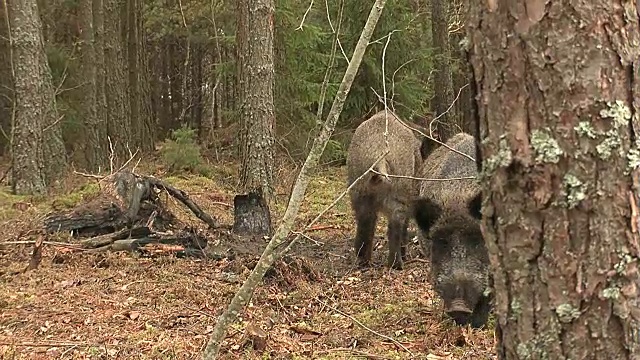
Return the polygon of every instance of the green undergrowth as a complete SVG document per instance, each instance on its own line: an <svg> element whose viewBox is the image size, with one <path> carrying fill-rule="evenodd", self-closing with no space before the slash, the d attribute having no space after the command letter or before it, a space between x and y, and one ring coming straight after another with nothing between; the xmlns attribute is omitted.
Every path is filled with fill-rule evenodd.
<svg viewBox="0 0 640 360"><path fill-rule="evenodd" d="M37 214L42 214L50 211L54 208L58 210L71 209L92 196L98 194L99 190L99 185L95 182L87 182L70 191L50 196L36 196L14 195L9 187L4 187L0 188L0 221L5 221L20 217L25 217L25 212Z"/></svg>
<svg viewBox="0 0 640 360"><path fill-rule="evenodd" d="M221 163L207 165L209 170L208 176L187 171L167 174L158 173L153 164L142 164L135 172L142 174L151 173L162 180L194 197L195 201L205 208L209 208L207 203L211 197L224 198L232 205L234 195L238 192L237 175L237 164ZM9 187L0 187L0 221L6 221L23 216L26 208L35 215L41 215L52 210L65 210L70 209L98 194L100 189L98 183L92 179L86 179L80 184L58 193L42 197L13 195ZM307 223L330 205L346 188L343 168L337 167L326 167L315 173L310 181L298 218L302 223ZM351 213L349 209L348 195L344 197L318 221L317 225L337 226L350 220ZM279 195L279 200L273 203L272 216L274 227L277 226L287 206L292 184L277 183L276 188ZM231 214L233 209L227 209ZM296 174L291 175L295 179Z"/></svg>

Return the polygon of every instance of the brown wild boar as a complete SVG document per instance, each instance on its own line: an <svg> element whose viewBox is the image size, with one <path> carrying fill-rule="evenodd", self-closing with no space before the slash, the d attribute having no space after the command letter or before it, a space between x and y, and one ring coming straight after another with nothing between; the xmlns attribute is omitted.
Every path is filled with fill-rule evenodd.
<svg viewBox="0 0 640 360"><path fill-rule="evenodd" d="M491 285L489 270L489 259L480 227L481 213L481 191L476 179L433 181L423 181L420 190L420 197L414 204L414 216L420 230L418 236L420 244L431 259L431 280L438 295L443 299L446 314L461 326L470 323L474 328L485 325L489 315L491 298L489 293ZM475 162L459 154L444 146L439 146L424 161L421 178L445 179L477 176L478 171ZM475 157L476 148L474 137L465 133L459 133L446 142L448 146L462 153Z"/></svg>
<svg viewBox="0 0 640 360"><path fill-rule="evenodd" d="M384 175L394 175L414 177L419 171L422 161L420 150L421 142L411 129L405 127L394 113L387 111L388 125L388 143L390 152L372 168L377 172L368 172L349 192L351 206L354 212L356 224L356 232L354 246L359 267L370 266L376 222L380 213L384 215L388 221L387 235L389 249L387 261L388 266L395 269L402 269L406 251L408 221L411 217L411 203L418 195L420 182L409 178L389 177ZM384 110L375 114L357 127L350 143L346 160L349 186L372 166L386 151L385 133L386 123Z"/></svg>

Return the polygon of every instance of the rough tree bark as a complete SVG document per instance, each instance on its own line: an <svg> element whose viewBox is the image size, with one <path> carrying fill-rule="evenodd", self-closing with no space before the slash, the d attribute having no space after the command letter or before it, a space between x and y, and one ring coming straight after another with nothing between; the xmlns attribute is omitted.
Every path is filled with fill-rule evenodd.
<svg viewBox="0 0 640 360"><path fill-rule="evenodd" d="M92 0L92 10L94 34L94 51L96 71L96 83L95 87L96 91L95 126L96 139L101 143L100 148L107 150L109 146L107 136L108 133L107 118L106 81L105 57L104 44L104 0Z"/></svg>
<svg viewBox="0 0 640 360"><path fill-rule="evenodd" d="M92 171L96 171L100 168L104 169L104 166L107 162L105 140L106 140L97 118L97 96L96 92L98 71L96 64L96 55L93 10L93 6L94 0L81 0L79 4L79 18L81 33L81 71L84 83L80 90L82 94L82 105L80 109L85 125L85 153L87 169Z"/></svg>
<svg viewBox="0 0 640 360"><path fill-rule="evenodd" d="M128 78L128 96L132 133L132 137L131 141L136 144L139 144L142 138L142 130L144 123L140 116L140 95L138 77L139 70L138 67L138 36L136 23L137 21L137 0L127 0L125 7L127 10L126 15L126 19L122 19L123 23L126 23L125 31L126 35Z"/></svg>
<svg viewBox="0 0 640 360"><path fill-rule="evenodd" d="M136 25L137 39L136 39L138 55L137 59L138 75L138 89L139 93L138 97L139 103L138 111L140 119L138 121L139 126L140 142L139 146L142 151L152 151L155 147L155 137L157 124L152 114L152 108L151 72L149 66L150 51L144 27L144 18L143 13L144 9L144 5L142 1L136 1Z"/></svg>
<svg viewBox="0 0 640 360"><path fill-rule="evenodd" d="M273 194L274 140L274 125L275 121L273 91L274 81L273 32L274 0L251 0L242 2L239 6L245 5L246 9L239 9L240 16L247 16L238 23L242 25L242 31L248 31L247 24L251 24L251 31L243 34L244 43L243 48L244 52L241 63L242 69L243 95L241 99L242 129L242 164L240 176L241 187L247 193L260 188L268 203L272 200Z"/></svg>
<svg viewBox="0 0 640 360"><path fill-rule="evenodd" d="M638 168L640 156L637 140L640 129L640 27L636 2L601 0L578 2L551 0L526 2L490 1L472 6L468 31L471 41L471 57L479 97L477 101L482 143L483 190L485 195L483 210L483 230L490 255L495 289L499 357L503 359L639 359L639 328L640 322L638 256Z"/></svg>
<svg viewBox="0 0 640 360"><path fill-rule="evenodd" d="M13 66L11 60L11 52L9 16L6 0L0 1L0 157L9 152L11 127L13 115L14 92L13 75Z"/></svg>
<svg viewBox="0 0 640 360"><path fill-rule="evenodd" d="M433 80L434 96L431 102L431 110L434 116L439 118L433 125L434 129L438 129L439 141L446 142L449 137L455 133L454 127L449 122L449 117L446 111L450 104L452 99L451 92L451 74L449 66L449 51L447 18L446 13L447 4L442 0L431 0L432 31L434 64L435 75Z"/></svg>
<svg viewBox="0 0 640 360"><path fill-rule="evenodd" d="M127 68L124 53L124 44L122 40L122 27L121 8L124 3L119 0L103 0L104 12L104 38L103 36L105 60L105 90L107 109L106 113L108 134L114 144L115 151L120 161L126 161L129 156L127 146L132 146L132 129L129 114L129 103L126 97L127 91L127 77L125 73Z"/></svg>
<svg viewBox="0 0 640 360"><path fill-rule="evenodd" d="M353 81L356 75L364 54L387 0L376 0L371 10L339 88L328 116L305 161L295 182L289 202L281 223L256 265L236 294L227 308L218 319L208 343L203 353L203 359L208 360L215 359L219 352L228 327L236 318L242 307L246 305L254 291L266 272L277 259L283 255L290 246L286 246L285 241L291 230L309 182L309 171L316 166L334 129Z"/></svg>
<svg viewBox="0 0 640 360"><path fill-rule="evenodd" d="M67 160L60 128L50 70L47 62L42 35L42 28L35 0L9 1L9 10L12 35L12 51L15 81L15 125L13 129L12 157L13 169L12 187L14 192L20 194L45 194L48 186L59 173L65 170Z"/></svg>

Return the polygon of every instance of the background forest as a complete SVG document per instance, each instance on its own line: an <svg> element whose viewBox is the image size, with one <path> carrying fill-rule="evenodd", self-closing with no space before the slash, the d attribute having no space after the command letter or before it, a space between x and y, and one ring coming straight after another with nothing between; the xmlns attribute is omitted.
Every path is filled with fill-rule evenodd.
<svg viewBox="0 0 640 360"><path fill-rule="evenodd" d="M238 78L236 39L236 1L139 1L93 0L61 1L38 1L48 64L50 68L64 147L75 167L94 171L106 165L110 140L121 161L138 149L144 152L162 147L168 162L179 167L192 167L197 161L195 152L186 150L195 143L218 154L226 153L237 154L239 125ZM383 107L378 97L383 95L382 79L384 35L394 32L386 50L385 73L391 105L405 119L425 124L435 107L448 108L454 95L467 83L466 71L460 58L460 42L464 31L461 5L453 3L447 6L444 53L433 46L431 13L425 1L389 1L374 34L375 42L369 47L340 117L338 128L324 152L323 164L342 164L351 131L364 119ZM285 161L300 163L308 153L317 119L326 116L369 10L369 3L339 1L311 4L305 2L281 0L276 2L274 45L276 152L283 155ZM8 155L11 130L13 91L7 18L4 12L0 25L0 119L2 128L0 155ZM450 113L451 123L461 123L467 102L458 101ZM325 103L318 104L325 76L327 81ZM444 66L444 77L439 77L435 67L439 60ZM442 99L435 98L434 88L442 89ZM175 141L181 144L181 154L171 146ZM338 44L334 47L336 32L340 35Z"/></svg>
<svg viewBox="0 0 640 360"><path fill-rule="evenodd" d="M254 269L266 243L237 237L225 230L234 220L234 197L249 190L242 174L249 155L243 149L257 137L247 135L249 116L243 110L243 70L260 64L242 63L247 51L238 45L258 33L257 23L241 24L250 1L136 0L3 0L0 12L0 219L3 231L0 300L3 316L0 322L0 358L12 359L44 353L47 358L85 358L93 355L114 358L197 358L219 315L247 273ZM346 358L374 352L402 359L409 353L431 354L432 358L449 358L455 353L472 358L493 352L491 330L458 329L432 310L437 304L420 261L411 266L409 280L380 268L366 274L353 274L351 237L354 221L345 198L330 206L345 189L344 159L353 129L384 106L382 95L404 120L435 131L443 140L461 129L471 131L468 64L462 52L465 15L462 2L390 1L386 4L340 114L336 128L310 181L309 192L293 225L299 229L325 210L324 218L297 243L286 258L275 263L221 348L224 357L260 358L288 353L305 358ZM331 106L371 9L371 2L276 0L273 19L273 137L275 202L270 204L274 226L280 221L293 183ZM121 190L118 176L113 188L104 176L117 176L125 165L139 174L154 175L158 190L178 188L171 196L188 196L201 207L198 217L209 224L208 229L178 202L160 197L137 209L143 225L123 238L113 231L132 224L114 215L113 194ZM213 261L190 258L187 243L201 249L203 240ZM169 242L144 246L150 232ZM384 234L385 219L378 224L378 233ZM399 340L392 339L371 329L380 329ZM271 333L267 343L261 328ZM376 258L384 258L384 251L376 251Z"/></svg>

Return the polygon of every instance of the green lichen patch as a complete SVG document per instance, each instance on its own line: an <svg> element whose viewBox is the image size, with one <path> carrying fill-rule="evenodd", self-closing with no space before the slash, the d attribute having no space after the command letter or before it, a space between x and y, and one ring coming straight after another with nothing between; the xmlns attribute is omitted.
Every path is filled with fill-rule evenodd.
<svg viewBox="0 0 640 360"><path fill-rule="evenodd" d="M560 304L555 310L557 315L560 322L565 323L569 323L578 318L581 314L580 310L574 307L570 304Z"/></svg>
<svg viewBox="0 0 640 360"><path fill-rule="evenodd" d="M602 296L606 299L617 299L620 295L620 288L613 284L612 285L606 288L602 291Z"/></svg>
<svg viewBox="0 0 640 360"><path fill-rule="evenodd" d="M619 155L621 156L623 155L621 146L622 144L620 137L617 131L612 129L605 133L605 139L601 143L596 146L596 151L599 156L602 160L608 160L616 149L619 149Z"/></svg>
<svg viewBox="0 0 640 360"><path fill-rule="evenodd" d="M614 265L614 269L618 274L623 275L627 266L637 260L639 260L630 254L622 251L621 250L618 254L620 261Z"/></svg>
<svg viewBox="0 0 640 360"><path fill-rule="evenodd" d="M564 191L565 195L566 205L569 209L575 208L580 202L586 198L586 192L587 188L585 184L581 181L573 174L566 174L563 179Z"/></svg>
<svg viewBox="0 0 640 360"><path fill-rule="evenodd" d="M536 162L541 163L545 162L548 163L557 163L559 160L561 155L563 155L563 151L556 140L550 136L547 132L537 129L532 131L531 138L531 145L536 153Z"/></svg>
<svg viewBox="0 0 640 360"><path fill-rule="evenodd" d="M639 167L640 167L640 149L637 148L639 147L633 147L635 148L631 148L627 154L628 165L627 166L627 174L635 170Z"/></svg>
<svg viewBox="0 0 640 360"><path fill-rule="evenodd" d="M592 139L596 139L597 135L597 132L590 122L584 121L580 121L574 128L574 129L579 136L587 137Z"/></svg>
<svg viewBox="0 0 640 360"><path fill-rule="evenodd" d="M614 120L612 124L613 128L617 129L623 126L627 125L632 115L631 109L621 100L617 100L614 102L607 102L608 108L605 108L600 111L600 116L603 118L610 118Z"/></svg>
<svg viewBox="0 0 640 360"><path fill-rule="evenodd" d="M479 178L481 179L485 177L494 173L498 168L503 167L507 167L511 164L512 158L512 153L506 138L506 135L500 135L499 146L497 153L487 158L483 163L483 173Z"/></svg>

